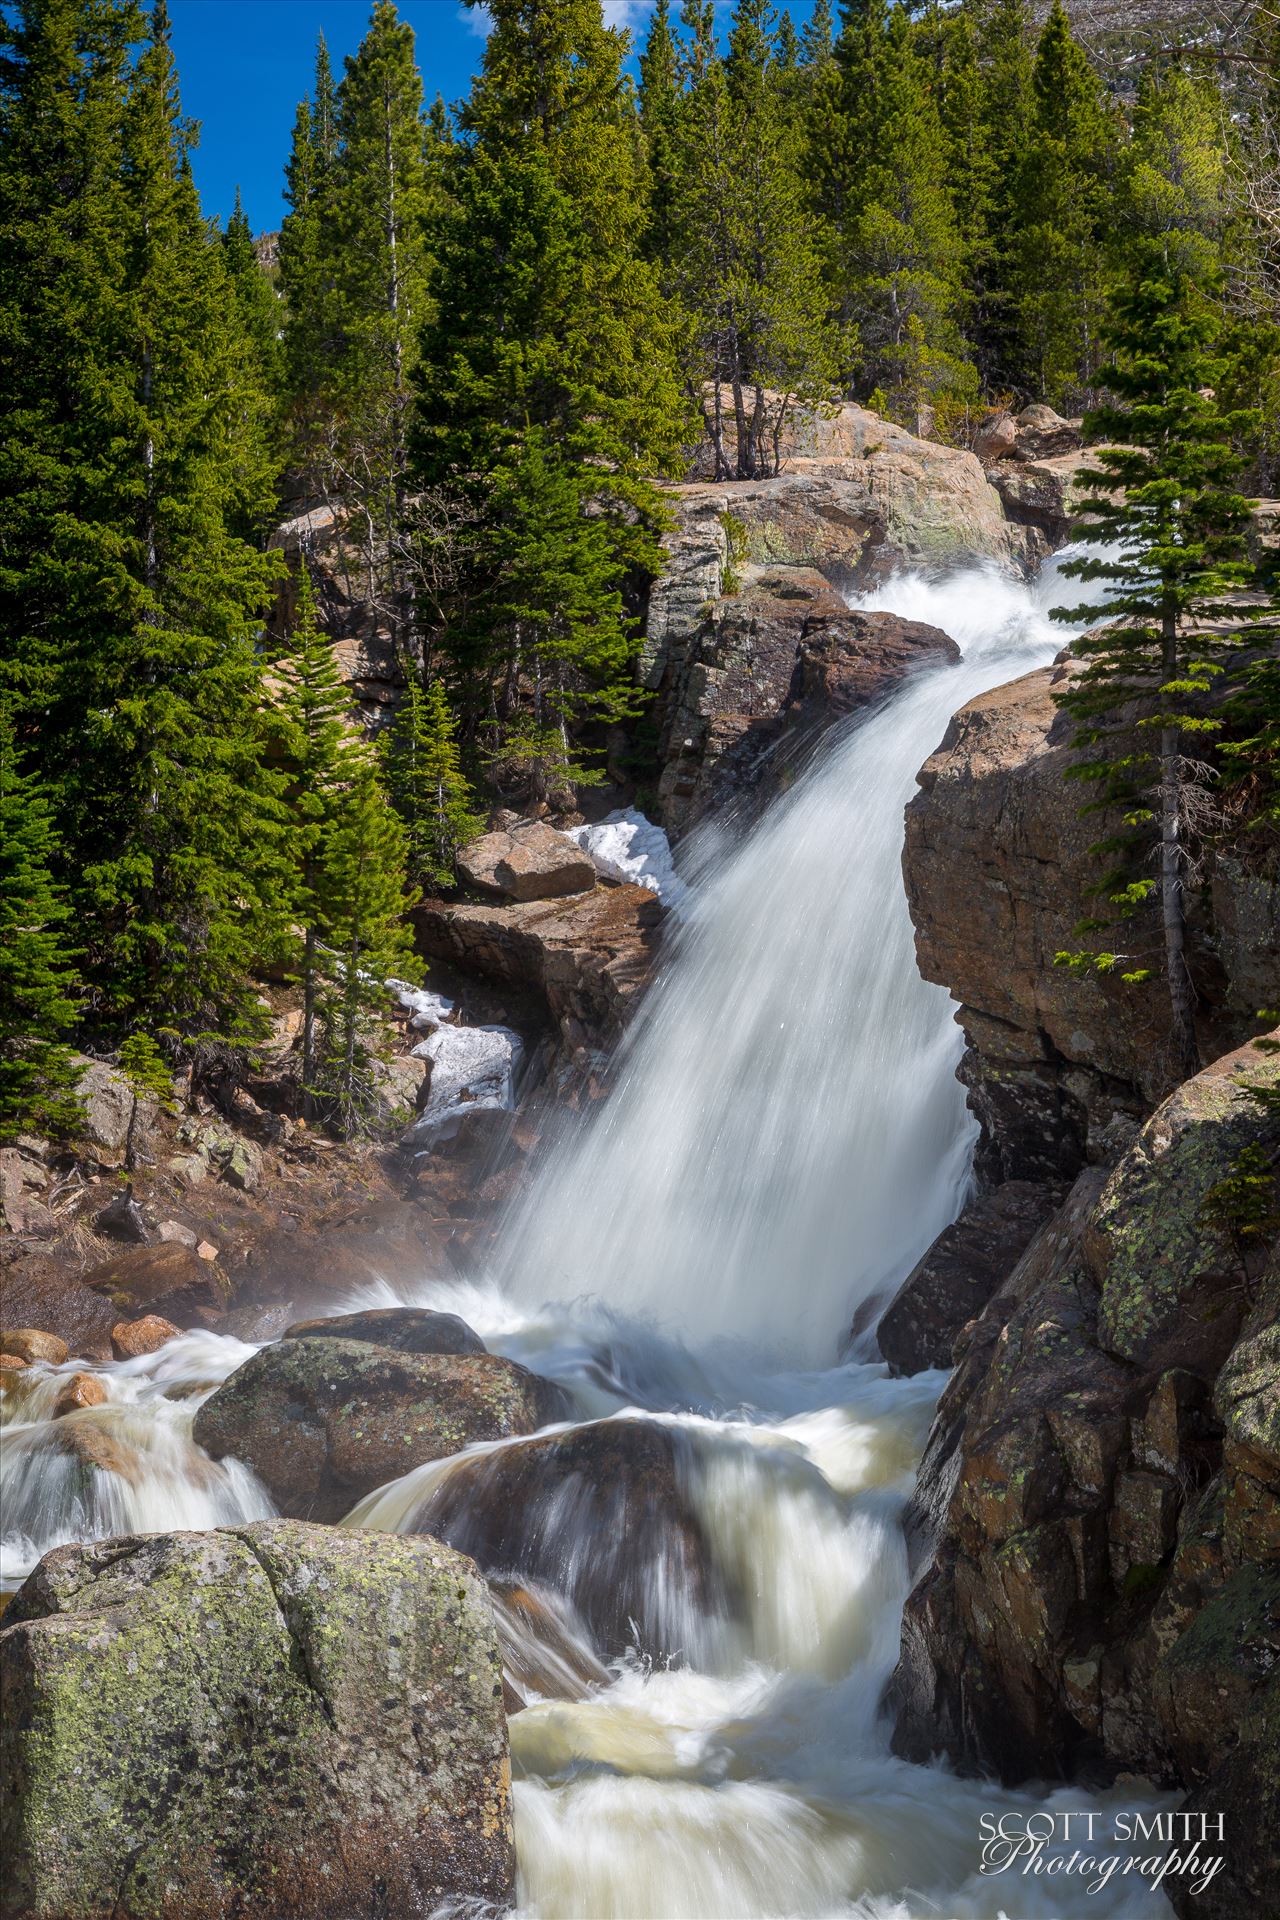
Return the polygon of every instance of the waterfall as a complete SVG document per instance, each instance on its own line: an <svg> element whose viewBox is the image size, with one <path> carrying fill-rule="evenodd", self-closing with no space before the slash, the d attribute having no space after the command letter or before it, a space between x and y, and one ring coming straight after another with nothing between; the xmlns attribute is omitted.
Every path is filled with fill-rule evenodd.
<svg viewBox="0 0 1280 1920"><path fill-rule="evenodd" d="M1168 1903L1135 1876L1095 1900L1077 1872L993 1880L980 1874L982 1818L1158 1805L1144 1788L1011 1791L894 1758L880 1704L896 1657L908 1572L901 1521L942 1375L892 1381L874 1358L839 1358L855 1307L898 1282L962 1202L974 1135L954 1073L961 1042L947 994L919 979L900 870L903 807L953 711L983 690L1044 664L1064 640L1046 613L1063 594L1053 566L1031 588L979 565L942 580L902 575L858 603L938 624L960 644L960 664L923 670L875 712L834 731L796 786L739 838L708 828L681 855L691 887L668 956L625 1045L609 1100L571 1121L506 1221L494 1270L470 1283L426 1273L416 1285L364 1289L364 1305L407 1300L463 1313L491 1346L563 1382L577 1420L564 1433L487 1443L417 1468L364 1498L343 1524L501 1542L493 1587L508 1683L521 1920L993 1920L1168 1920ZM144 1360L99 1368L109 1402L82 1415L49 1418L65 1369L36 1368L0 1397L10 1580L55 1541L127 1526L207 1526L269 1509L264 1490L234 1461L215 1467L190 1440L193 1408L251 1349L212 1334L189 1334ZM605 1436L620 1470L591 1473L592 1448Z"/></svg>
<svg viewBox="0 0 1280 1920"><path fill-rule="evenodd" d="M904 812L918 769L959 707L983 690L1045 664L1066 641L1047 611L1063 593L1053 565L1031 589L988 566L975 566L939 581L904 575L853 603L940 625L962 648L961 663L922 671L877 711L833 734L813 767L718 864L712 849L691 849L701 877L667 963L633 1026L609 1101L588 1126L565 1142L508 1224L497 1279L504 1294L526 1306L592 1296L697 1345L728 1335L804 1366L830 1362L860 1302L895 1285L961 1205L975 1133L954 1075L962 1044L947 992L920 979L900 870Z"/></svg>

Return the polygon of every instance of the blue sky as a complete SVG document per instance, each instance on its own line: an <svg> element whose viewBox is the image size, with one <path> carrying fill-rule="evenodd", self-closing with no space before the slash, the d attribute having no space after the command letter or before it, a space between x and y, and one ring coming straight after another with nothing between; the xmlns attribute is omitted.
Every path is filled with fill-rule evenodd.
<svg viewBox="0 0 1280 1920"><path fill-rule="evenodd" d="M284 169L297 102L310 90L317 33L323 29L337 75L341 76L343 56L354 52L367 26L373 0L169 0L184 112L202 125L193 165L206 212L226 220L239 184L250 221L257 232L277 228L284 212L281 196ZM398 0L399 10L415 29L418 59L428 100L439 91L448 103L464 97L484 53L484 15L453 0ZM603 0L607 19L643 35L652 0ZM791 7L795 20L807 17L812 0Z"/></svg>

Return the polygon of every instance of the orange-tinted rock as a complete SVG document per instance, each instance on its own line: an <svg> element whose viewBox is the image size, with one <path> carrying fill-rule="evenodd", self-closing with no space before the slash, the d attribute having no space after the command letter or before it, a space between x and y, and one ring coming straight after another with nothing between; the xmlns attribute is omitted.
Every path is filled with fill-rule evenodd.
<svg viewBox="0 0 1280 1920"><path fill-rule="evenodd" d="M144 1308L163 1301L178 1320L194 1320L199 1309L225 1307L230 1295L229 1283L216 1265L201 1259L193 1247L171 1239L149 1245L132 1247L94 1268L85 1276L85 1285L111 1298L118 1307Z"/></svg>
<svg viewBox="0 0 1280 1920"><path fill-rule="evenodd" d="M156 1351L168 1341L178 1335L181 1330L167 1320L157 1315L147 1315L135 1320L117 1323L112 1329L111 1338L115 1358L122 1360L138 1357Z"/></svg>
<svg viewBox="0 0 1280 1920"><path fill-rule="evenodd" d="M63 1364L68 1358L68 1344L56 1335L34 1328L9 1329L0 1335L0 1347L8 1354L16 1356L27 1363L43 1362L53 1365Z"/></svg>
<svg viewBox="0 0 1280 1920"><path fill-rule="evenodd" d="M0 1351L0 1371L17 1371L26 1369L29 1363L24 1357Z"/></svg>
<svg viewBox="0 0 1280 1920"><path fill-rule="evenodd" d="M93 1374L75 1373L62 1387L54 1404L53 1413L55 1418L77 1411L105 1404L109 1397L103 1381Z"/></svg>

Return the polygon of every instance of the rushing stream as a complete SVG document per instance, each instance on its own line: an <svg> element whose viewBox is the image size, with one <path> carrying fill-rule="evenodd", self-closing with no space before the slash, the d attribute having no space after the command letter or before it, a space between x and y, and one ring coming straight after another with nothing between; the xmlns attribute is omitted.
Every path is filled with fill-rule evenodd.
<svg viewBox="0 0 1280 1920"><path fill-rule="evenodd" d="M973 1133L954 1074L961 1042L947 994L919 979L900 873L903 807L953 711L980 691L1045 663L1063 643L1045 613L1063 594L1052 567L1030 588L978 567L940 583L902 576L860 603L934 622L960 642L962 664L922 672L877 713L831 738L808 771L736 845L708 829L683 859L693 889L666 963L629 1036L610 1099L563 1137L505 1224L494 1272L472 1286L425 1276L415 1301L461 1312L494 1347L561 1381L582 1420L655 1420L678 1435L681 1486L734 1607L694 1602L675 1543L592 1535L574 1503L533 1505L523 1519L530 1543L555 1533L571 1699L536 1699L511 1717L521 1905L529 1920L737 1920L737 1916L850 1916L858 1920L1155 1919L1167 1904L1131 1878L1090 1896L1081 1877L980 1876L981 1816L1107 1805L1077 1789L1015 1793L893 1758L880 1702L894 1664L908 1576L901 1517L943 1375L892 1381L871 1357L842 1357L857 1305L892 1288L961 1205ZM260 1487L235 1466L213 1467L190 1443L191 1408L250 1351L238 1342L193 1333L146 1360L103 1369L113 1400L86 1416L126 1458L93 1509L49 1436L57 1369L6 1434L3 1465L8 1577L59 1540L129 1528L203 1526L271 1510ZM637 1586L672 1657L599 1660L569 1602L622 1554L650 1556ZM484 1475L502 1444L418 1469L363 1501L345 1524L409 1530L459 1471ZM375 1289L334 1309L405 1298Z"/></svg>

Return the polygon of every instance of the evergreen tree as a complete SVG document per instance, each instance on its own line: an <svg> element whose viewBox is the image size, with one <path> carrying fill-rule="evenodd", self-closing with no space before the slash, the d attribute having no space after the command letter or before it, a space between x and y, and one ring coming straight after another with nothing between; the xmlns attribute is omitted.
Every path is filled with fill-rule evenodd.
<svg viewBox="0 0 1280 1920"><path fill-rule="evenodd" d="M19 772L12 729L0 716L0 1143L27 1129L71 1130L79 1114L73 1091L78 1074L65 1039L80 1008L68 931L72 911L52 875L56 837L50 810L35 778Z"/></svg>
<svg viewBox="0 0 1280 1920"><path fill-rule="evenodd" d="M473 811L470 790L462 769L455 722L441 681L434 677L424 688L415 675L410 681L394 723L385 736L385 779L388 792L406 830L407 872L413 883L422 887L452 886L456 880L456 853L482 830L481 817Z"/></svg>
<svg viewBox="0 0 1280 1920"><path fill-rule="evenodd" d="M281 373L280 320L279 302L269 279L258 260L251 229L237 187L234 210L223 233L224 262L230 291L238 310L239 326L251 364L249 387L258 394L264 413L278 392Z"/></svg>
<svg viewBox="0 0 1280 1920"><path fill-rule="evenodd" d="M627 84L621 69L623 39L602 27L597 4L499 1L480 79L463 118L472 138L458 150L432 285L435 304L421 338L416 445L418 482L462 503L469 526L466 579L436 612L461 675L467 717L505 733L515 722L524 696L554 702L565 729L592 714L614 713L630 696L628 658L636 649L634 622L619 613L622 585L633 572L656 572L661 507L649 476L675 462L684 427L674 377L670 323L640 244L645 222L645 180ZM543 542L546 567L542 607L526 618L518 555ZM566 563L587 546L594 558L587 577L600 595L591 619ZM549 528L566 544L558 559L544 548ZM553 582L572 597L557 609L547 604ZM593 562L607 552L607 581Z"/></svg>
<svg viewBox="0 0 1280 1920"><path fill-rule="evenodd" d="M173 1075L154 1037L147 1033L136 1030L127 1036L120 1049L118 1063L119 1070L130 1092L130 1110L124 1147L124 1168L130 1172L135 1170L137 1162L137 1124L144 1101L154 1099L166 1112L176 1110Z"/></svg>
<svg viewBox="0 0 1280 1920"><path fill-rule="evenodd" d="M330 1121L346 1136L357 1131L367 1117L376 1097L375 1064L380 1048L382 1014L390 1004L389 978L414 979L421 975L403 915L413 899L404 888L406 834L378 781L372 754L364 748L354 758L351 779L329 816L319 851L319 900L325 931L317 1009L317 1040L314 1088Z"/></svg>
<svg viewBox="0 0 1280 1920"><path fill-rule="evenodd" d="M323 33L318 40L313 96L299 104L286 176L285 200L288 208L279 235L279 268L284 307L282 354L288 409L290 459L309 493L328 498L336 488L332 449L332 415L344 341L338 298L339 239L334 202L338 150L337 97Z"/></svg>
<svg viewBox="0 0 1280 1920"><path fill-rule="evenodd" d="M1018 187L1014 273L1023 383L1031 393L1070 410L1093 390L1100 357L1100 332L1105 292L1104 253L1117 129L1087 55L1074 39L1061 0L1055 0L1039 42L1033 76L1031 124Z"/></svg>
<svg viewBox="0 0 1280 1920"><path fill-rule="evenodd" d="M328 641L319 628L308 563L304 553L297 575L295 616L287 647L273 669L274 698L271 719L285 776L289 847L293 865L289 894L291 910L302 928L298 972L303 991L302 1078L305 1099L310 1102L316 1082L316 1016L325 928L322 878L325 837L345 787L350 783L357 746L349 715L349 704Z"/></svg>
<svg viewBox="0 0 1280 1920"><path fill-rule="evenodd" d="M771 47L773 15L767 0L739 0L733 16L726 62L708 60L690 92L681 123L682 151L672 285L689 319L686 375L691 400L700 407L715 459L716 477L746 478L778 471L782 435L794 400L820 401L833 391L838 365L837 340L827 321L815 225L803 202L795 124Z"/></svg>
<svg viewBox="0 0 1280 1920"><path fill-rule="evenodd" d="M1216 680L1239 669L1238 609L1229 598L1251 575L1245 552L1250 503L1237 491L1242 459L1231 441L1243 423L1221 411L1212 395L1217 369L1211 348L1219 319L1172 248L1148 242L1136 257L1130 280L1117 291L1106 337L1115 354L1103 377L1116 398L1089 417L1089 434L1116 440L1076 482L1088 497L1082 528L1104 551L1066 563L1067 575L1109 583L1111 620L1074 644L1083 666L1060 702L1077 721L1077 741L1088 753L1075 772L1098 788L1098 805L1116 810L1122 824L1097 850L1112 862L1098 888L1141 940L1153 908L1180 1078L1198 1069L1194 987L1187 951L1186 898L1204 767L1190 749L1208 750L1222 722L1207 700ZM1088 951L1058 958L1076 966L1109 969L1134 956ZM1125 977L1138 984L1151 976L1147 965L1130 966Z"/></svg>
<svg viewBox="0 0 1280 1920"><path fill-rule="evenodd" d="M99 1017L126 1026L157 1012L193 1042L212 1025L233 1033L253 1020L244 975L276 910L272 781L262 768L255 635L274 566L235 531L264 518L271 474L245 336L228 285L223 250L201 216L189 169L190 132L180 115L163 5L152 13L149 41L132 69L116 36L125 14L45 0L21 15L6 76L0 160L9 233L2 287L4 352L14 366L1 459L16 508L7 530L1 587L20 737L35 726Z"/></svg>
<svg viewBox="0 0 1280 1920"><path fill-rule="evenodd" d="M974 185L981 198L981 155L986 157L988 200L986 211L987 247L973 256L968 276L971 294L969 322L981 373L989 391L1015 387L1023 372L1019 343L1019 225L1031 120L1033 63L1026 0L997 0L987 11L979 7L972 31L982 76L978 140L978 182L961 175L957 182L957 207L966 241ZM963 0L961 11L967 18L971 0Z"/></svg>
<svg viewBox="0 0 1280 1920"><path fill-rule="evenodd" d="M800 37L800 58L802 64L815 72L825 68L833 57L834 19L830 0L817 0Z"/></svg>
<svg viewBox="0 0 1280 1920"><path fill-rule="evenodd" d="M820 207L830 226L829 278L845 319L856 327L862 346L857 386L877 405L914 427L941 394L976 399L977 385L958 324L963 292L960 241L946 177L948 155L934 88L914 45L910 17L900 4L886 14L883 0L850 0L832 68L809 137Z"/></svg>
<svg viewBox="0 0 1280 1920"><path fill-rule="evenodd" d="M681 105L677 44L671 28L669 0L658 0L651 17L648 37L640 56L638 102L640 120L646 137L650 185L650 217L642 242L647 258L666 266L671 260L674 248L674 206L677 189L678 134Z"/></svg>

